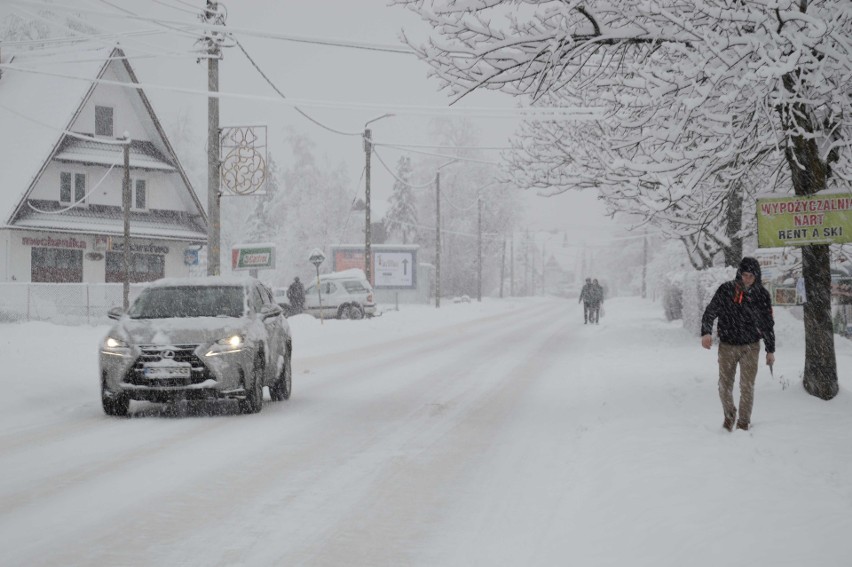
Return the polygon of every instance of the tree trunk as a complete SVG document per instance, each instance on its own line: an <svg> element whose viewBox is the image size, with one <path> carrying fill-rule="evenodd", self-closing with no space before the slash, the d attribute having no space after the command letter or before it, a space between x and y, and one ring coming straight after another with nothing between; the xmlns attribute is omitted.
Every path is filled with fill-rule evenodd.
<svg viewBox="0 0 852 567"><path fill-rule="evenodd" d="M806 302L804 307L805 347L805 362L803 385L809 394L828 401L836 396L839 390L831 313L830 262L828 245L809 245L802 247L803 270L806 292ZM826 187L828 167L820 158L817 144L813 136L794 135L790 137L785 153L786 160L791 171L793 185L796 196L810 196ZM787 131L813 133L814 129L809 108L800 102L780 109L782 123ZM784 79L785 87L791 92L795 91L794 77L789 74Z"/></svg>
<svg viewBox="0 0 852 567"><path fill-rule="evenodd" d="M830 266L828 245L810 245L802 248L803 268L807 301L804 306L805 346L805 364L803 386L812 395L828 401L838 394L838 386L833 327L831 319Z"/></svg>
<svg viewBox="0 0 852 567"><path fill-rule="evenodd" d="M732 267L737 267L743 255L743 239L740 233L742 227L743 193L740 182L735 182L730 192L727 203L726 218L726 233L729 243L724 249L725 265Z"/></svg>

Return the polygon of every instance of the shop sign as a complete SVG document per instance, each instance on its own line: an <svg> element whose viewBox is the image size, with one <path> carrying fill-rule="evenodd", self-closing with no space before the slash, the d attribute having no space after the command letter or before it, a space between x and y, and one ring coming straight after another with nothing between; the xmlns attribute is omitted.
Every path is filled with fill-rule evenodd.
<svg viewBox="0 0 852 567"><path fill-rule="evenodd" d="M772 198L757 199L758 243L760 247L802 246L816 244L840 244L852 242L852 196L841 194L829 194L817 196Z"/></svg>
<svg viewBox="0 0 852 567"><path fill-rule="evenodd" d="M47 236L49 237L38 238L26 237L22 237L22 244L26 246L40 247L59 248L80 249L84 250L88 247L86 241L82 241L72 237L66 238L55 238Z"/></svg>
<svg viewBox="0 0 852 567"><path fill-rule="evenodd" d="M232 247L232 267L233 271L242 270L267 269L274 269L275 265L275 246L271 244L258 244L256 245L240 245Z"/></svg>

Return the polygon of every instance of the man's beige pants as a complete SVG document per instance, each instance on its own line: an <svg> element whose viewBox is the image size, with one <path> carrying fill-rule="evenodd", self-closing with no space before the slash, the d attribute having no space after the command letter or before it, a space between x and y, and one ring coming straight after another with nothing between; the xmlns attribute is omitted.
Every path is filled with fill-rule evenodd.
<svg viewBox="0 0 852 567"><path fill-rule="evenodd" d="M719 368L719 393L725 417L732 421L737 415L737 409L734 403L733 392L737 365L740 365L740 394L738 423L748 425L750 422L754 398L754 387L758 366L758 361L760 350L760 343L756 342L745 345L732 345L724 343L719 344L718 358Z"/></svg>

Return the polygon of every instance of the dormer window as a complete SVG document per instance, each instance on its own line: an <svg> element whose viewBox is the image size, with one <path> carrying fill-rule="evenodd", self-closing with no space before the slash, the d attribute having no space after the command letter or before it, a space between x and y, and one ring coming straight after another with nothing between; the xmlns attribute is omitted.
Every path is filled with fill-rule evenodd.
<svg viewBox="0 0 852 567"><path fill-rule="evenodd" d="M95 106L95 135L100 136L113 137L113 108L104 106Z"/></svg>

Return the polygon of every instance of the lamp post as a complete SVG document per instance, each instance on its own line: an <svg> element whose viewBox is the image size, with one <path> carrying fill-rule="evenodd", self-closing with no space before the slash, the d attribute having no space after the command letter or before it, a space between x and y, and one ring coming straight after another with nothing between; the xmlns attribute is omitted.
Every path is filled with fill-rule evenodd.
<svg viewBox="0 0 852 567"><path fill-rule="evenodd" d="M372 283L371 238L371 160L372 146L371 131L367 126L371 123L384 118L395 116L393 113L386 113L366 122L363 137L364 141L365 161L365 204L366 208L365 219L365 275L368 282Z"/></svg>

